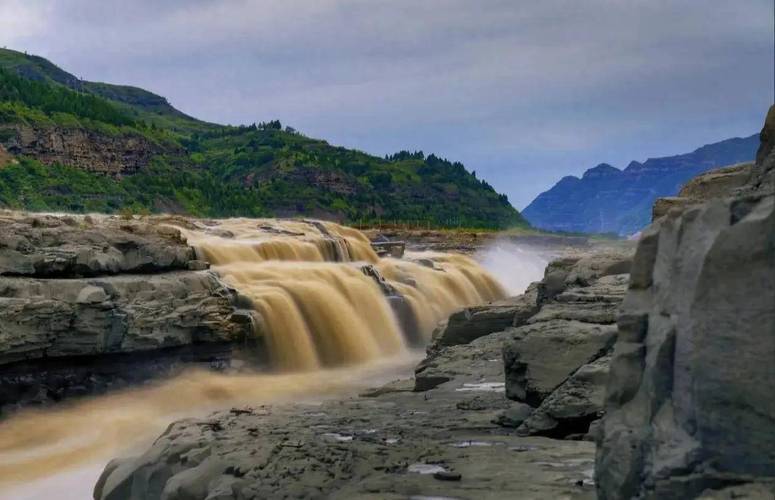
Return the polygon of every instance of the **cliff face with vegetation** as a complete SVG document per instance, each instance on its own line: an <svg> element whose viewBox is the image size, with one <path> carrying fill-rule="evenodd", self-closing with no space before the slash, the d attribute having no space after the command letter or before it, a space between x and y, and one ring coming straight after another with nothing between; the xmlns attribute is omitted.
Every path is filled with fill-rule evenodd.
<svg viewBox="0 0 775 500"><path fill-rule="evenodd" d="M164 97L133 87L82 81L42 58L0 49L0 146L2 152L0 175L0 206L30 210L174 212L203 216L309 216L329 218L352 223L396 222L428 226L452 226L500 228L527 224L506 198L460 164L420 152L403 152L384 158L330 145L325 141L309 138L275 121L238 127L206 123L190 117L172 107Z"/></svg>
<svg viewBox="0 0 775 500"><path fill-rule="evenodd" d="M704 146L690 153L667 157L649 159L642 163L633 160L625 169L620 170L607 164L601 164L585 172L581 178L570 176L565 177L549 190L539 195L523 212L530 223L539 228L557 231L599 233L633 234L648 225L651 219L652 206L658 198L675 195L686 181L701 173L720 167L754 160L759 143L758 134L743 138L734 138Z"/></svg>

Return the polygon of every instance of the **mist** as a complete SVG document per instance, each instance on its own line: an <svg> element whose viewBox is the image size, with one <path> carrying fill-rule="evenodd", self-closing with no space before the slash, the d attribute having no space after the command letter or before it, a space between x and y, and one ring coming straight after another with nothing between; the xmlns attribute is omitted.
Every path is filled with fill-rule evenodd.
<svg viewBox="0 0 775 500"><path fill-rule="evenodd" d="M492 274L505 289L510 296L522 294L532 282L541 280L544 274L544 270L551 257L547 251L525 245L516 244L506 240L498 240L475 254L475 258L486 270Z"/></svg>

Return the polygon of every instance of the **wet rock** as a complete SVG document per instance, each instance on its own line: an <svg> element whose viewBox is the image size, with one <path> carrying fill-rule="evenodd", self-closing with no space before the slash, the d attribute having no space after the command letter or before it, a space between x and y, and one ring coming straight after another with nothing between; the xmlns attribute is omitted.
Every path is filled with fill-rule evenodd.
<svg viewBox="0 0 775 500"><path fill-rule="evenodd" d="M147 362L156 366L154 359L217 359L228 362L228 345L250 336L251 325L236 320L240 315L234 315L233 294L211 273L174 272L157 275L127 275L61 280L0 277L0 406L21 402L42 388L49 392L60 387L64 393L51 392L53 400L78 392L78 386L103 388L111 376L119 380L126 378L118 369L135 370L132 365L142 361L142 357L130 357L135 353L146 353ZM190 351L191 356L169 350L211 343L213 349ZM98 359L107 355L121 355L121 358ZM147 372L159 372L147 364ZM116 364L116 370L107 369L110 363ZM99 379L91 382L93 374Z"/></svg>
<svg viewBox="0 0 775 500"><path fill-rule="evenodd" d="M189 270L195 271L199 271L206 270L210 268L210 264L208 262L200 260L190 260L187 266Z"/></svg>
<svg viewBox="0 0 775 500"><path fill-rule="evenodd" d="M499 428L475 412L456 409L456 404L469 395L445 390L430 400L417 393L387 393L371 399L354 398L325 402L313 412L300 405L278 406L266 414L221 412L202 419L188 419L175 422L142 454L107 465L95 489L95 498L117 500L136 498L180 500L192 498L239 498L243 499L331 497L346 498L397 498L424 497L467 498L490 495L494 492L504 498L520 498L527 483L534 498L571 498L579 492L576 482L585 479L594 448L590 443L491 434ZM341 440L324 436L320 430L350 438Z"/></svg>
<svg viewBox="0 0 775 500"><path fill-rule="evenodd" d="M606 412L599 435L596 475L599 498L695 498L733 487L756 490L745 483L771 483L775 478L775 433L772 426L775 414L770 382L775 376L775 242L775 151L760 151L749 182L732 193L657 220L644 234L633 264L633 284L622 307L619 338L614 351L606 399ZM775 106L770 109L762 136L770 138L775 134Z"/></svg>

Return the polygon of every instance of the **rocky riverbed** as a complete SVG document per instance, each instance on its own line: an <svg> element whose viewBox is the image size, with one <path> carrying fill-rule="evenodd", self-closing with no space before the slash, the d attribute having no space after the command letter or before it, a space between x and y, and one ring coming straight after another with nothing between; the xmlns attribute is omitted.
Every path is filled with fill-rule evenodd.
<svg viewBox="0 0 775 500"><path fill-rule="evenodd" d="M736 167L731 185L725 173L707 175L680 203L662 202L655 212L655 223L642 234L634 259L625 251L561 257L548 265L543 280L530 286L524 295L457 311L438 327L413 379L398 380L355 397L314 406L236 407L204 418L175 421L144 454L108 463L94 490L96 499L163 498L167 499L338 498L652 498L775 498L772 449L774 412L766 393L771 378L775 325L775 147L775 107L771 108L761 138L762 147L753 166Z"/></svg>
<svg viewBox="0 0 775 500"><path fill-rule="evenodd" d="M397 381L365 392L358 397L310 406L237 407L205 418L175 422L144 455L109 463L95 490L95 498L286 498L309 497L364 498L594 498L593 472L594 450L589 424L600 416L609 353L615 337L615 310L626 289L629 255L623 252L562 259L549 267L544 281L534 284L525 295L459 311L437 329L425 360L417 367L415 378ZM557 350L570 351L569 357L556 358ZM504 380L504 345L508 347ZM572 330L570 335L559 334L564 328Z"/></svg>

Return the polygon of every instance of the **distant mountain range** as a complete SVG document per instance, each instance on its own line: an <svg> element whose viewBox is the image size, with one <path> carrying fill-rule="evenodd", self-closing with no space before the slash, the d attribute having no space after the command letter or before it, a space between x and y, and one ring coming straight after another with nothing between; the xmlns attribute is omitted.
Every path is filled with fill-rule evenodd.
<svg viewBox="0 0 775 500"><path fill-rule="evenodd" d="M581 178L569 176L563 178L549 190L541 194L522 211L522 215L535 227L553 231L592 233L615 233L619 235L628 235L637 232L650 222L651 208L657 198L676 194L684 183L696 175L715 168L754 160L759 144L759 134L743 138L734 138L703 146L690 153L666 157L649 159L643 163L633 161L623 171L604 163L586 171Z"/></svg>
<svg viewBox="0 0 775 500"><path fill-rule="evenodd" d="M276 120L236 127L203 122L178 111L163 97L139 88L81 80L41 57L0 48L0 207L45 211L98 212L169 212L205 216L309 216L355 223L407 223L420 225L500 229L527 224L507 198L458 162L452 162L429 153L403 151L383 158L309 138Z"/></svg>

